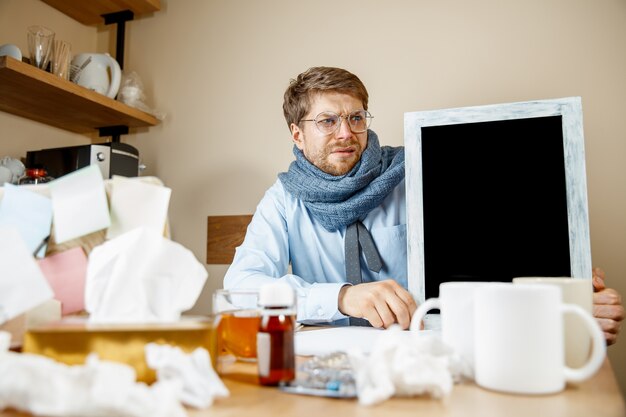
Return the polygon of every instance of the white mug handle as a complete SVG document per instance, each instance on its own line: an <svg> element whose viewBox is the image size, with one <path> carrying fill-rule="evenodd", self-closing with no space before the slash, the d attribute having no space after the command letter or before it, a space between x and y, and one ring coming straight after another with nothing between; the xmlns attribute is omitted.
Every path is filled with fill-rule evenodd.
<svg viewBox="0 0 626 417"><path fill-rule="evenodd" d="M441 307L440 302L438 298L430 298L420 305L413 315L410 326L411 331L420 331L420 325L424 318L427 312L432 309L440 309Z"/></svg>
<svg viewBox="0 0 626 417"><path fill-rule="evenodd" d="M566 381L575 382L580 382L589 378L596 373L601 366L606 355L606 344L603 333L593 316L578 305L568 304L561 304L561 312L566 314L568 313L578 315L583 320L591 335L592 339L592 354L586 364L579 368L574 369L564 366L564 373Z"/></svg>

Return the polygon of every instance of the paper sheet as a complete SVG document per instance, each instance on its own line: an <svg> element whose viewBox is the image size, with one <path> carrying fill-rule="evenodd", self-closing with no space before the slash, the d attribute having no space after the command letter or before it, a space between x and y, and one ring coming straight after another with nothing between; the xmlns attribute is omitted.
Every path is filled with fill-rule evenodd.
<svg viewBox="0 0 626 417"><path fill-rule="evenodd" d="M37 264L32 254L16 228L7 226L0 226L0 324L26 311L53 297L53 293Z"/></svg>
<svg viewBox="0 0 626 417"><path fill-rule="evenodd" d="M384 330L367 327L348 326L344 327L332 327L321 329L306 330L296 332L295 339L295 351L296 355L308 356L313 355L324 355L339 351L348 352L355 350L359 350L367 355L375 344L376 339L380 336L384 334ZM403 331L401 337L410 338L410 331ZM431 332L426 330L421 332L424 334Z"/></svg>
<svg viewBox="0 0 626 417"><path fill-rule="evenodd" d="M4 195L0 203L0 226L5 225L15 226L19 231L28 249L33 253L45 238L49 236L52 222L52 203L51 199L34 192L27 189L9 184L5 184L4 191ZM37 254L37 258L42 258L45 254L47 245L43 245Z"/></svg>
<svg viewBox="0 0 626 417"><path fill-rule="evenodd" d="M62 314L65 315L84 310L84 300L85 282L87 270L87 258L81 246L49 256L39 261L39 266L45 277L53 290L55 299L59 300L62 304Z"/></svg>
<svg viewBox="0 0 626 417"><path fill-rule="evenodd" d="M169 202L172 189L142 182L137 179L115 176L112 183L112 187L110 203L111 225L107 231L107 239L114 238L137 227L145 227L162 234L164 230L166 222Z"/></svg>
<svg viewBox="0 0 626 417"><path fill-rule="evenodd" d="M91 165L66 175L49 183L52 198L55 242L60 243L109 227L110 223L109 211L104 184L101 172L97 165Z"/></svg>

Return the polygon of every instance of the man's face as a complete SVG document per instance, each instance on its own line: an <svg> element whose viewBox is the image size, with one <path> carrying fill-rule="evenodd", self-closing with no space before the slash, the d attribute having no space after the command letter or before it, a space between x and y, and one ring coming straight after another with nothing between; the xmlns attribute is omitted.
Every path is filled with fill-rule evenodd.
<svg viewBox="0 0 626 417"><path fill-rule="evenodd" d="M295 144L304 154L308 161L326 173L337 176L345 174L351 170L360 159L363 151L367 145L367 132L355 134L351 131L349 123L345 119L341 119L341 125L334 133L326 134L319 131L313 121L301 121L302 128L292 122L291 126L292 138ZM311 108L309 112L303 119L313 119L322 112L333 112L342 116L347 115L356 110L363 110L363 105L360 100L349 95L335 92L319 93L311 98Z"/></svg>

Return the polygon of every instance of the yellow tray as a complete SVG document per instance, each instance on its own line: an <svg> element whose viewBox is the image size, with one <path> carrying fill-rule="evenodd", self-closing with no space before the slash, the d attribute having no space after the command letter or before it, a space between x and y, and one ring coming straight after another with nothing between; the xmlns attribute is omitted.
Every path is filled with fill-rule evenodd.
<svg viewBox="0 0 626 417"><path fill-rule="evenodd" d="M23 352L43 355L69 365L84 364L87 356L93 352L97 353L100 359L125 363L135 368L138 381L153 383L156 378L155 372L146 365L144 347L148 343L167 344L181 348L184 352L190 352L200 346L208 350L215 368L217 345L213 322L209 317L185 318L175 323L123 324L89 324L86 318L72 317L37 327L28 329L24 337Z"/></svg>

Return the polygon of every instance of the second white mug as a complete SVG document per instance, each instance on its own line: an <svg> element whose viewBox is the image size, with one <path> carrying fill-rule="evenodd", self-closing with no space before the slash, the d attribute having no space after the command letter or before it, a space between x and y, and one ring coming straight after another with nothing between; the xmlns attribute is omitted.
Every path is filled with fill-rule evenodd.
<svg viewBox="0 0 626 417"><path fill-rule="evenodd" d="M606 354L606 347L602 331L592 315L575 305L562 303L560 290L554 286L544 286L525 284L494 283L476 289L474 317L475 323L475 379L477 384L485 388L506 392L524 394L545 394L558 392L564 389L566 382L579 382L589 378L600 368ZM574 314L580 317L579 325L587 328L593 339L592 355L581 368L574 369L565 366L563 336L563 314Z"/></svg>
<svg viewBox="0 0 626 417"><path fill-rule="evenodd" d="M518 284L553 285L561 289L564 304L565 303L578 305L591 315L593 312L593 287L591 279L578 279L566 277L519 277L513 279L513 283ZM583 365L588 359L591 349L591 337L584 327L580 325L578 317L570 315L565 317L565 346L566 362L567 366L575 368Z"/></svg>

